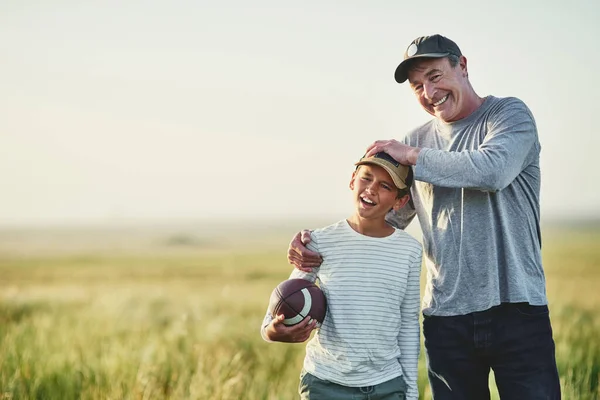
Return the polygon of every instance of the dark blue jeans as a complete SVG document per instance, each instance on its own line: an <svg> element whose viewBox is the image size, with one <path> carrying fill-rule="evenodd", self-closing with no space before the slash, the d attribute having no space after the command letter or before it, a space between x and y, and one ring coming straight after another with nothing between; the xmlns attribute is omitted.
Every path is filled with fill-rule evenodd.
<svg viewBox="0 0 600 400"><path fill-rule="evenodd" d="M434 400L490 400L488 383L490 367L494 373L501 400L517 399L522 400L556 400L561 398L560 386L555 357L555 348L547 306L532 306L527 303L503 303L502 305L483 311L465 315L445 317L424 316L423 329L428 362L428 374Z"/></svg>

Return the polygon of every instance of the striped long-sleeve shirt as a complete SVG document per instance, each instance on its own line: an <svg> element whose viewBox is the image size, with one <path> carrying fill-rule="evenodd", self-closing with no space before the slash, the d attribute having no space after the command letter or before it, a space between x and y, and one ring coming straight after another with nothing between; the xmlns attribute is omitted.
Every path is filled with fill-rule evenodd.
<svg viewBox="0 0 600 400"><path fill-rule="evenodd" d="M420 346L419 336L420 280L422 248L418 241L404 231L398 230L386 237L380 238L366 236L358 233L351 228L345 219L335 224L313 231L308 248L321 254L324 262L310 274L295 269L290 277L318 281L327 298L328 312L322 325L306 346L304 369L318 378L349 387L359 387L376 385L402 375L408 386L407 399L418 399L417 368ZM261 328L264 336L264 328L272 321L268 311Z"/></svg>

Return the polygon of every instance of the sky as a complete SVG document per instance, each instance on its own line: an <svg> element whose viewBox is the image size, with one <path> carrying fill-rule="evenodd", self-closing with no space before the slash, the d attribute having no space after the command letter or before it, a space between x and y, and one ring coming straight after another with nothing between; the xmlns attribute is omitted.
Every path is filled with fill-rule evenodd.
<svg viewBox="0 0 600 400"><path fill-rule="evenodd" d="M419 106L409 87L395 83L393 73L407 46L418 36L440 33L457 42L468 61L470 79L478 95L516 96L527 104L535 116L540 140L542 177L541 202L542 218L600 218L599 168L597 164L600 130L594 118L600 89L600 6L593 0L487 2L459 0L451 2L364 1L138 1L7 1L0 3L0 225L62 224L135 220L182 220L240 218L278 219L311 216L342 218L352 213L352 203L348 186L354 164L373 140L402 138L406 132L432 118Z"/></svg>

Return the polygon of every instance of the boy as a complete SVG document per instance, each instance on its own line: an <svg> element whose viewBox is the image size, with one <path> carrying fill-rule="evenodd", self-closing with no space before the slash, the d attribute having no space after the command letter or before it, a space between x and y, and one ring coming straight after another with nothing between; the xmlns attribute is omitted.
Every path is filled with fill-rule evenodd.
<svg viewBox="0 0 600 400"><path fill-rule="evenodd" d="M419 242L404 231L396 229L386 223L385 216L391 209L398 210L408 202L412 175L412 169L398 163L386 153L382 152L360 160L350 182L356 209L351 217L311 233L310 250L319 252L323 258L321 266L308 273L295 269L289 278L303 278L314 282L318 279L328 301L328 310L325 320L313 338L307 345L299 390L302 400L369 399L418 399L417 367L420 348L419 327L420 274L422 250ZM267 313L260 332L266 341L302 342L308 339L316 323L308 317L300 323L290 327L283 325L283 314L273 318Z"/></svg>

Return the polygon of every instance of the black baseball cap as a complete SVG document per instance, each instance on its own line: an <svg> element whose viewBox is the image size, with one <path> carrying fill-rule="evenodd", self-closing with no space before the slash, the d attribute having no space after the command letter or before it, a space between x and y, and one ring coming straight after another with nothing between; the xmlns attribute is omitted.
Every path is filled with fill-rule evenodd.
<svg viewBox="0 0 600 400"><path fill-rule="evenodd" d="M458 57L463 56L457 44L451 40L439 34L435 34L435 35L419 37L413 40L404 53L404 59L398 66L395 72L395 80L399 83L404 83L407 79L409 62L416 58L440 58L448 56L452 54Z"/></svg>

